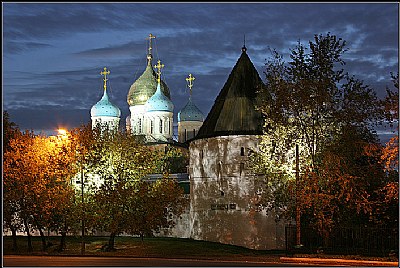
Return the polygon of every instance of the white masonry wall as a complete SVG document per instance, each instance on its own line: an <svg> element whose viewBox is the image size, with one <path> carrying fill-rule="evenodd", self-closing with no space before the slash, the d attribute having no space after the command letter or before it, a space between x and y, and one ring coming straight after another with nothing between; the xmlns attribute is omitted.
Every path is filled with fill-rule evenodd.
<svg viewBox="0 0 400 268"><path fill-rule="evenodd" d="M189 166L191 203L190 212L190 221L191 238L198 240L204 240L236 245L258 250L284 249L285 245L284 222L275 222L275 216L264 211L258 211L254 205L260 197L257 193L260 185L248 167L248 156L251 149L255 151L260 141L254 135L234 135L232 136L223 136L196 140L190 143L190 162Z"/></svg>

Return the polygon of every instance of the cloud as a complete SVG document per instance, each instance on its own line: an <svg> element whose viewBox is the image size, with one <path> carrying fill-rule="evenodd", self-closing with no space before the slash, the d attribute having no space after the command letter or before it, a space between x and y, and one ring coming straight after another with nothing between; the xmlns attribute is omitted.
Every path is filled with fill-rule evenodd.
<svg viewBox="0 0 400 268"><path fill-rule="evenodd" d="M145 69L146 63L147 43L145 39L150 32L158 37L153 42L153 55L155 60L160 59L165 65L163 76L171 91L176 113L186 104L188 96L185 79L190 72L196 77L193 93L193 100L206 116L241 53L245 34L247 51L262 79L265 59L269 57L268 47L275 48L288 59L290 49L295 47L299 40L306 45L317 34L325 34L329 31L347 41L349 51L344 54L346 70L374 88L383 96L386 85L391 85L390 72L398 69L398 4L296 3L188 3L3 3L3 38L4 58L3 85L4 107L16 112L16 120L23 125L40 124L39 117L43 116L43 121L48 121L42 109L61 110L69 122L78 122L80 118L88 119L89 108L100 99L102 92L102 79L99 73L106 66L110 71L110 99L121 109L124 119L129 113L126 97L131 85ZM41 110L39 114L34 114L34 109ZM33 115L37 120L30 120ZM381 79L387 76L387 81Z"/></svg>
<svg viewBox="0 0 400 268"><path fill-rule="evenodd" d="M38 49L51 47L53 47L49 44L34 42L22 42L10 41L4 43L3 49L6 55L7 54L17 54L24 51L28 51Z"/></svg>

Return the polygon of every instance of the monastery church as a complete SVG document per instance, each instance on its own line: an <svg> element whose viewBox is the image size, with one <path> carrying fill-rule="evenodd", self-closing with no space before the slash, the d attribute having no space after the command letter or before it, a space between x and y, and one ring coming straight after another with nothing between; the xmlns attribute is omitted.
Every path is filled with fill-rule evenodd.
<svg viewBox="0 0 400 268"><path fill-rule="evenodd" d="M248 166L248 158L251 151L256 151L260 140L258 135L262 134L263 119L261 113L255 109L256 93L263 83L256 69L248 56L246 46L242 48L241 54L206 118L192 99L192 90L194 78L191 73L186 79L190 92L188 102L178 113L178 140L173 140L173 122L174 106L168 86L161 78L161 71L164 66L159 59L154 66L152 52L152 41L155 37L151 33L147 39L149 43L145 70L129 89L127 96L130 114L125 121L127 133L142 136L148 145L166 145L179 146L188 151L189 163L187 174L183 174L190 186L190 205L186 212L178 219L175 227L165 231L161 235L211 241L263 250L284 249L285 245L284 222L276 221L274 214L258 210L256 206L262 186L256 176ZM91 109L92 127L100 124L116 130L119 126L121 114L120 109L111 102L107 94L107 76L110 72L105 68L101 73L104 77L104 92L102 97Z"/></svg>

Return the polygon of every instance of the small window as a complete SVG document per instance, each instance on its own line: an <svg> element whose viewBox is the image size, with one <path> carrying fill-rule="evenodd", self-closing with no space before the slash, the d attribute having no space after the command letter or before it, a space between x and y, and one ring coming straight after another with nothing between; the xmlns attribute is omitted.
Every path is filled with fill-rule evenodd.
<svg viewBox="0 0 400 268"><path fill-rule="evenodd" d="M241 151L240 155L243 156L245 155L245 148L243 147L241 147Z"/></svg>
<svg viewBox="0 0 400 268"><path fill-rule="evenodd" d="M152 119L150 122L150 133L153 134L154 128L154 123Z"/></svg>
<svg viewBox="0 0 400 268"><path fill-rule="evenodd" d="M163 124L162 119L160 119L159 126L159 133L162 134L163 128Z"/></svg>

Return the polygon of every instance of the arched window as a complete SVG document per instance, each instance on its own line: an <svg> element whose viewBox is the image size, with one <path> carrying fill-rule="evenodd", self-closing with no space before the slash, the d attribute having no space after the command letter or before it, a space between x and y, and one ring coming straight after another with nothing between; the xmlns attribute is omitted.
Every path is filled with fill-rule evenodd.
<svg viewBox="0 0 400 268"><path fill-rule="evenodd" d="M154 132L154 121L152 120L150 120L150 133L153 134Z"/></svg>
<svg viewBox="0 0 400 268"><path fill-rule="evenodd" d="M142 133L142 122L141 118L139 118L138 123L138 132L141 133Z"/></svg>
<svg viewBox="0 0 400 268"><path fill-rule="evenodd" d="M160 117L159 126L159 133L162 134L163 132L163 123L161 118Z"/></svg>
<svg viewBox="0 0 400 268"><path fill-rule="evenodd" d="M241 151L240 155L243 156L245 155L245 148L243 147L241 147Z"/></svg>

